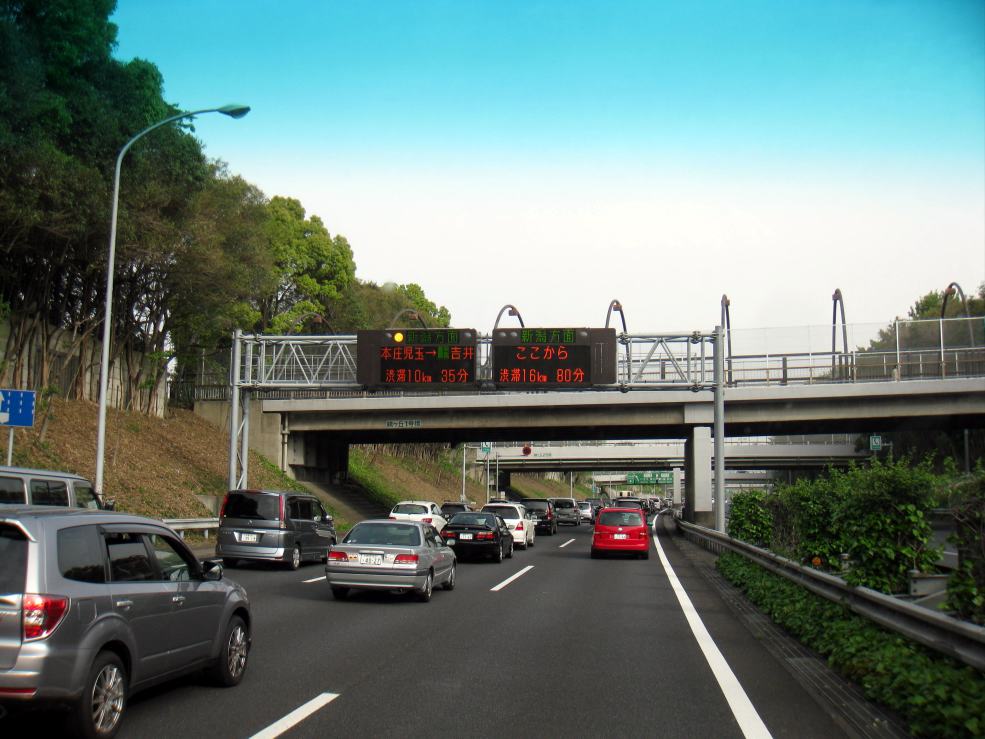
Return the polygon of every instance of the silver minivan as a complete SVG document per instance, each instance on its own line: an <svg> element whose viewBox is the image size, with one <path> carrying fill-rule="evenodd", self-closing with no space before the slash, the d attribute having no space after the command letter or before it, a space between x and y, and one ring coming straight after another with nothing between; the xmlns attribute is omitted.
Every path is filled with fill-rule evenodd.
<svg viewBox="0 0 985 739"><path fill-rule="evenodd" d="M57 471L16 467L0 466L0 505L34 505L59 506L96 509L112 509L112 505L104 505L94 491L93 486L87 479L75 474Z"/></svg>
<svg viewBox="0 0 985 739"><path fill-rule="evenodd" d="M208 669L216 682L227 687L239 683L245 673L250 643L250 607L244 588L224 578L221 563L200 563L175 532L154 519L119 513L48 506L0 506L0 714L7 710L62 705L69 707L77 731L86 737L112 737L118 730L131 693L194 670Z"/></svg>
<svg viewBox="0 0 985 739"><path fill-rule="evenodd" d="M303 493L261 490L235 490L227 493L221 507L215 555L222 558L227 567L236 565L240 560L273 561L286 564L292 569L297 569L304 560L324 562L330 547L337 542L333 519L315 496Z"/></svg>

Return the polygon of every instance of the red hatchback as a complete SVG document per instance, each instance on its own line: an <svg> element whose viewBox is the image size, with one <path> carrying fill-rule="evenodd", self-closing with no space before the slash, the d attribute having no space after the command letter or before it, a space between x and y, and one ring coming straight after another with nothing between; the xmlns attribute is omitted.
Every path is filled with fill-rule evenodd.
<svg viewBox="0 0 985 739"><path fill-rule="evenodd" d="M632 553L643 559L648 559L650 542L649 530L642 510L638 508L603 508L597 515L592 539L591 555L594 559L604 552L627 552Z"/></svg>

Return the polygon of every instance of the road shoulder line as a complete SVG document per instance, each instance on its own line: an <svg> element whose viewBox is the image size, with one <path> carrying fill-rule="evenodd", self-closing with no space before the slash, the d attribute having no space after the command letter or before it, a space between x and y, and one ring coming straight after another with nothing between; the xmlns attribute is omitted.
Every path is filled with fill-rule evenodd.
<svg viewBox="0 0 985 739"><path fill-rule="evenodd" d="M659 558L694 636L742 732L747 739L767 739L771 737L770 733L702 621L697 611L676 575L656 535L651 536Z"/></svg>

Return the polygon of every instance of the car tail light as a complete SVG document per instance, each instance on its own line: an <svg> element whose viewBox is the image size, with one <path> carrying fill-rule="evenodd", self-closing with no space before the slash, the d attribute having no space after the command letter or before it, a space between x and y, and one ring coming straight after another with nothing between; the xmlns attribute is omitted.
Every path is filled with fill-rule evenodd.
<svg viewBox="0 0 985 739"><path fill-rule="evenodd" d="M328 561L347 562L348 560L348 554L345 552L331 550L328 554Z"/></svg>
<svg viewBox="0 0 985 739"><path fill-rule="evenodd" d="M457 535L455 531L450 531L446 530L442 532L442 536L447 539L449 538L453 538Z"/></svg>
<svg viewBox="0 0 985 739"><path fill-rule="evenodd" d="M286 500L286 496L281 495L279 498L279 528L286 529L287 527L285 512Z"/></svg>
<svg viewBox="0 0 985 739"><path fill-rule="evenodd" d="M641 539L646 539L647 537L647 531L644 527L644 529L642 529L638 532L640 540Z"/></svg>
<svg viewBox="0 0 985 739"><path fill-rule="evenodd" d="M6 695L15 696L31 696L36 693L37 689L32 687L16 688L6 688L0 687L0 696Z"/></svg>
<svg viewBox="0 0 985 739"><path fill-rule="evenodd" d="M521 521L519 522L518 522L515 528L516 531L524 531L524 525L522 521Z"/></svg>
<svg viewBox="0 0 985 739"><path fill-rule="evenodd" d="M225 516L225 512L227 505L229 497L228 493L224 496L219 513L219 518L221 519Z"/></svg>
<svg viewBox="0 0 985 739"><path fill-rule="evenodd" d="M51 634L61 621L68 607L68 598L63 596L25 594L22 601L23 625L23 640L30 640L44 638Z"/></svg>
<svg viewBox="0 0 985 739"><path fill-rule="evenodd" d="M419 560L419 556L415 554L398 554L394 560L394 564L416 564Z"/></svg>
<svg viewBox="0 0 985 739"><path fill-rule="evenodd" d="M397 519L395 515L390 515L388 518L388 520L397 520Z"/></svg>
<svg viewBox="0 0 985 739"><path fill-rule="evenodd" d="M553 518L553 513L549 510L548 509L546 516L547 519L550 520Z"/></svg>
<svg viewBox="0 0 985 739"><path fill-rule="evenodd" d="M477 540L491 540L495 538L495 532L479 532L475 535Z"/></svg>
<svg viewBox="0 0 985 739"><path fill-rule="evenodd" d="M424 517L423 519L422 517L422 522L429 524L431 524L433 519L430 517Z"/></svg>

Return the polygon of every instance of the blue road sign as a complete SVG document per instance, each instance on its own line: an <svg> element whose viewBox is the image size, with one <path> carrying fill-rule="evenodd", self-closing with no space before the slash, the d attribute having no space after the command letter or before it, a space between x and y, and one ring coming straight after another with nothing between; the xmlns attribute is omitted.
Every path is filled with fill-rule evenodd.
<svg viewBox="0 0 985 739"><path fill-rule="evenodd" d="M35 410L35 391L0 389L0 426L11 427L33 427Z"/></svg>

